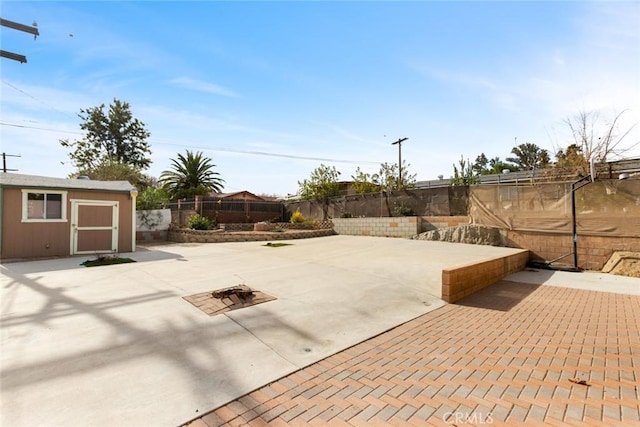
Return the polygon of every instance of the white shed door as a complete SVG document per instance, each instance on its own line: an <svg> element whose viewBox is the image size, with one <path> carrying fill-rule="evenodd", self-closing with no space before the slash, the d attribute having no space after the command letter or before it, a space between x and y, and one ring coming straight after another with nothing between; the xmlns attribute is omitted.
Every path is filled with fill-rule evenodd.
<svg viewBox="0 0 640 427"><path fill-rule="evenodd" d="M119 206L117 201L87 200L75 200L71 199L71 254L101 253L118 252L118 230Z"/></svg>

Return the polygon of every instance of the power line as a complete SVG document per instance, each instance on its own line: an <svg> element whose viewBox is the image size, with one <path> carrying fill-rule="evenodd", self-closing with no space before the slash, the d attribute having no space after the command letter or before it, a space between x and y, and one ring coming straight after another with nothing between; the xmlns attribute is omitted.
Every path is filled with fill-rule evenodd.
<svg viewBox="0 0 640 427"><path fill-rule="evenodd" d="M60 110L54 106L32 95L3 79L2 78L2 82L16 91L29 97L36 101L37 101L49 108L58 112L74 119L78 118L72 115L67 112Z"/></svg>
<svg viewBox="0 0 640 427"><path fill-rule="evenodd" d="M362 161L343 159L336 159L316 157L292 155L279 153L273 153L260 151L231 149L222 147L212 147L196 146L192 145L188 146L180 144L156 142L153 142L157 144L172 145L183 147L192 148L241 154L266 156L304 160L323 161L335 163L367 164L372 164L379 165L381 162Z"/></svg>
<svg viewBox="0 0 640 427"><path fill-rule="evenodd" d="M382 162L364 161L345 159L337 159L317 157L307 156L302 156L279 153L261 151L245 150L232 149L224 147L213 147L190 144L189 145L156 141L150 140L149 144L169 145L187 148L193 148L214 151L248 155L254 155L304 160L322 161L336 163L359 164L365 164L378 165ZM0 125L21 128L72 134L84 135L82 132L78 132L24 125L14 123L0 122Z"/></svg>
<svg viewBox="0 0 640 427"><path fill-rule="evenodd" d="M209 147L162 142L153 140L149 143L158 144L171 145L181 147L233 153L240 154L265 156L295 159L300 160L304 160L323 161L337 163L364 164L378 165L382 162L363 161L315 157L291 155L287 154L266 152L261 151L243 150L231 149L223 147ZM0 125L29 129L57 132L71 134L83 135L83 132L77 132L23 125L12 123L0 122ZM43 101L21 89L3 79L2 82L17 91L37 101L50 108L70 117L72 116Z"/></svg>
<svg viewBox="0 0 640 427"><path fill-rule="evenodd" d="M0 125L5 126L21 128L37 130L49 131L62 133L73 134L83 135L83 133L81 132L56 129L39 127L35 126L23 125L14 123L0 122Z"/></svg>

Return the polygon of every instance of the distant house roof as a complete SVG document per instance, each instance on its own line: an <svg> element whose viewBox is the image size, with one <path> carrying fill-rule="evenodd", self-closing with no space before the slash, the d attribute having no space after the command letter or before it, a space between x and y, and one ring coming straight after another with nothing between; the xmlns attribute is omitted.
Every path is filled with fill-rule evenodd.
<svg viewBox="0 0 640 427"><path fill-rule="evenodd" d="M66 189L89 190L96 190L120 192L130 192L136 188L127 181L102 181L83 179L73 179L57 178L11 173L0 173L0 185L5 186L28 188Z"/></svg>
<svg viewBox="0 0 640 427"><path fill-rule="evenodd" d="M237 198L237 196L249 196L256 199L261 200L265 200L265 199L250 192L245 190L246 191L241 191L226 193L211 193L210 196L222 199L229 198Z"/></svg>

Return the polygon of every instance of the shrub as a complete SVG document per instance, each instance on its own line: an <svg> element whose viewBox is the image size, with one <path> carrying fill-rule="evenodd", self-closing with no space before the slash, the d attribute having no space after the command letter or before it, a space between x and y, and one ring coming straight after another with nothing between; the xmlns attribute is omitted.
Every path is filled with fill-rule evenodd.
<svg viewBox="0 0 640 427"><path fill-rule="evenodd" d="M163 209L167 207L169 200L168 195L164 189L159 188L147 187L138 197L136 200L136 206L137 210L150 210Z"/></svg>
<svg viewBox="0 0 640 427"><path fill-rule="evenodd" d="M411 207L405 206L404 204L400 204L402 205L395 206L393 210L395 216L410 216L414 215L414 213Z"/></svg>
<svg viewBox="0 0 640 427"><path fill-rule="evenodd" d="M273 229L274 232L285 232L286 230L283 226L279 225L276 225Z"/></svg>
<svg viewBox="0 0 640 427"><path fill-rule="evenodd" d="M340 216L340 218L351 218L353 217L352 213L348 212L343 212Z"/></svg>
<svg viewBox="0 0 640 427"><path fill-rule="evenodd" d="M302 213L301 213L298 208L291 216L290 222L293 223L304 223L307 221L306 220Z"/></svg>
<svg viewBox="0 0 640 427"><path fill-rule="evenodd" d="M210 219L202 216L198 214L196 214L188 218L187 224L190 229L197 230L206 230L210 229L212 224Z"/></svg>

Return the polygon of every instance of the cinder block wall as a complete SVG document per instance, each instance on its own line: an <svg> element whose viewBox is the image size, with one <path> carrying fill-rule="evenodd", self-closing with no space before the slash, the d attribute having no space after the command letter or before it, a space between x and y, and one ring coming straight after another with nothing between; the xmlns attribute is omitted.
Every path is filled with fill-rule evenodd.
<svg viewBox="0 0 640 427"><path fill-rule="evenodd" d="M362 218L332 218L334 229L337 234L350 235L388 237L396 237L407 238L420 233L421 222L419 217L384 217L374 218L370 217Z"/></svg>
<svg viewBox="0 0 640 427"><path fill-rule="evenodd" d="M168 234L168 230L160 230L156 231L136 231L136 241L139 243L154 243L167 241Z"/></svg>
<svg viewBox="0 0 640 427"><path fill-rule="evenodd" d="M640 251L640 235L625 237L588 236L578 234L577 243L578 267L588 270L600 271L614 252L619 251ZM531 259L549 261L572 253L573 245L572 236L568 234L562 234L531 232L507 231L507 238L508 246L529 249L531 253ZM557 262L571 265L574 258L570 255Z"/></svg>
<svg viewBox="0 0 640 427"><path fill-rule="evenodd" d="M420 232L425 232L437 229L447 228L452 227L456 227L460 225L466 225L470 223L470 216L420 216L421 221L421 225Z"/></svg>
<svg viewBox="0 0 640 427"><path fill-rule="evenodd" d="M442 270L442 299L449 303L452 303L466 296L474 293L499 281L508 275L524 269L529 259L529 251L523 250L520 252L505 256L495 258L481 262L468 264Z"/></svg>

